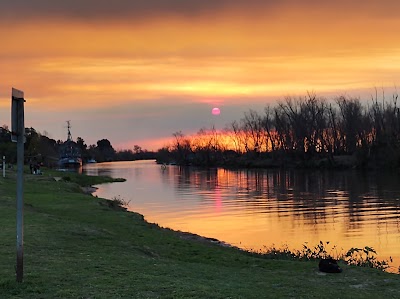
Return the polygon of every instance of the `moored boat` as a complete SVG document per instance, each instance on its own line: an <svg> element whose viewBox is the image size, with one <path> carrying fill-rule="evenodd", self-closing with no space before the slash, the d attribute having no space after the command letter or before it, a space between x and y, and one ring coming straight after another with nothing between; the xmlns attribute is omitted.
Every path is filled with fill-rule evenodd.
<svg viewBox="0 0 400 299"><path fill-rule="evenodd" d="M72 136L70 130L70 121L67 121L68 134L67 139L61 146L58 163L60 168L82 167L82 159L81 152L79 148L76 143L72 140Z"/></svg>

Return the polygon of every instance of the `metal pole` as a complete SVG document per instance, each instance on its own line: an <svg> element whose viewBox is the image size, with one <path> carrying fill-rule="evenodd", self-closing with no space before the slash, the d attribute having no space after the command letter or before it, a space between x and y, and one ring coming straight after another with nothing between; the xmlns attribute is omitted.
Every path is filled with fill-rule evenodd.
<svg viewBox="0 0 400 299"><path fill-rule="evenodd" d="M19 134L18 138L17 147L17 265L16 270L17 282L23 282L23 211L24 213L23 207L24 203L23 198L23 181L24 159L24 148L23 135Z"/></svg>
<svg viewBox="0 0 400 299"><path fill-rule="evenodd" d="M16 270L17 278L17 282L22 282L24 275L24 150L25 134L24 111L24 102L23 93L18 98L13 96L13 102L14 106L13 115L16 119L13 120L13 128L15 129L17 145L17 265Z"/></svg>
<svg viewBox="0 0 400 299"><path fill-rule="evenodd" d="M5 178L5 156L3 156L3 178Z"/></svg>
<svg viewBox="0 0 400 299"><path fill-rule="evenodd" d="M17 213L17 253L16 278L17 282L23 282L23 210L24 206L23 195L23 188L24 156L25 129L24 124L24 101L23 92L13 89L12 92L12 141L17 141Z"/></svg>

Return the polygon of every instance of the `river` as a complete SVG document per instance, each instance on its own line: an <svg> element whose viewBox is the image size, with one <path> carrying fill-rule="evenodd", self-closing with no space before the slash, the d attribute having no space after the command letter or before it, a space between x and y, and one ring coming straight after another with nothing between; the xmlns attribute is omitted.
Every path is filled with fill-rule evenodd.
<svg viewBox="0 0 400 299"><path fill-rule="evenodd" d="M221 240L244 249L258 251L272 246L299 249L305 244L310 247L317 245L320 241L329 242L328 250L344 252L351 248L369 246L377 251L379 260L393 258L389 271L397 272L400 262L400 175L396 173L366 173L354 171L266 170L238 170L185 168L169 165L164 168L152 161L135 161L92 164L84 166L84 173L91 175L105 175L126 178L125 182L98 185L94 195L110 199L117 197L129 202L128 210L143 214L147 221L177 230L186 231Z"/></svg>

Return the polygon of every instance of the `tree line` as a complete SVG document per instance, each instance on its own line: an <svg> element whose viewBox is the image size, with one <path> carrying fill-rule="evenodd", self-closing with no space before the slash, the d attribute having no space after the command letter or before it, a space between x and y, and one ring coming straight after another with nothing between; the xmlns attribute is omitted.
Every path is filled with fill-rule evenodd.
<svg viewBox="0 0 400 299"><path fill-rule="evenodd" d="M174 161L180 164L185 164L209 166L236 166L255 167L276 166L323 167L393 168L398 168L400 164L400 109L398 105L398 95L394 93L388 101L383 94L379 100L377 94L368 101L346 96L341 96L331 100L310 93L302 97L287 97L273 105L266 105L263 111L248 110L240 120L231 122L223 131L218 131L213 127L209 129L200 129L195 136L185 136L181 131L173 134L174 139L171 145L159 150L159 161L164 162Z"/></svg>
<svg viewBox="0 0 400 299"><path fill-rule="evenodd" d="M80 150L83 162L93 159L98 162L147 159L155 159L155 153L143 149L136 144L133 149L123 150L116 151L108 139L102 139L97 141L96 144L91 145L87 145L82 137L78 137L74 143ZM47 136L38 132L33 128L25 128L26 143L24 144L25 152L25 160L28 161L34 159L49 167L55 167L57 164L59 156L59 152L65 141L51 139ZM15 164L17 159L16 143L11 142L11 133L7 125L3 125L0 129L0 157L5 156L8 163Z"/></svg>

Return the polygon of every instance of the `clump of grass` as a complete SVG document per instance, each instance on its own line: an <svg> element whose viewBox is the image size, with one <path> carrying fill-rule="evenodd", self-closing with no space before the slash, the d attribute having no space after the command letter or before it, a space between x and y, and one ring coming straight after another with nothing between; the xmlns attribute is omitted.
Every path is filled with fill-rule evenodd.
<svg viewBox="0 0 400 299"><path fill-rule="evenodd" d="M122 198L121 197L119 194L118 196L114 196L112 199L108 200L107 201L108 207L112 208L113 209L119 210L121 209L126 210L128 205L129 205L130 201L131 200L126 200Z"/></svg>
<svg viewBox="0 0 400 299"><path fill-rule="evenodd" d="M348 265L352 265L377 269L383 271L387 270L390 267L389 262L393 262L391 257L390 260L378 260L376 251L372 247L366 246L363 248L351 248L345 254L343 250L338 251L336 245L329 249L328 246L330 242L326 242L320 241L316 246L310 247L307 243L303 244L302 250L290 250L287 245L283 245L282 247L278 248L273 245L270 247L266 247L258 253L268 258L275 258L301 260L310 260L331 258L342 261ZM400 267L399 272L400 274Z"/></svg>

